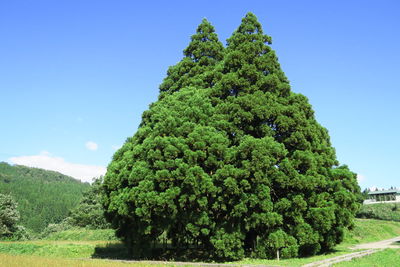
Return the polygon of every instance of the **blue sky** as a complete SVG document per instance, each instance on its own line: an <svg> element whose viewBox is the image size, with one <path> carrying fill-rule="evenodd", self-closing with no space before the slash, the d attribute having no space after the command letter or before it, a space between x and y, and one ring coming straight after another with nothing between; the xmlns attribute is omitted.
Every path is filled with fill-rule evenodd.
<svg viewBox="0 0 400 267"><path fill-rule="evenodd" d="M361 188L399 186L400 114L400 54L399 50L400 36L399 1L257 1L172 1L57 1L0 1L0 84L1 102L0 161L52 168L85 180L104 171L117 147L121 146L127 137L134 134L140 122L142 112L157 98L159 85L166 74L168 66L176 64L182 57L182 51L187 45L198 24L205 17L214 25L220 39L223 43L239 25L242 18L248 11L255 13L267 34L273 37L273 45L283 69L291 82L292 90L306 95L313 106L318 121L328 129L339 160L359 174Z"/></svg>

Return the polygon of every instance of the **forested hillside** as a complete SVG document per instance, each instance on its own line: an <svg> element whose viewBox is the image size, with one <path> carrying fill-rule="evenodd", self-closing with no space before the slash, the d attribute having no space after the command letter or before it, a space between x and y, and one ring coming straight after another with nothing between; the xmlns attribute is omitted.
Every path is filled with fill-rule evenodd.
<svg viewBox="0 0 400 267"><path fill-rule="evenodd" d="M82 192L86 191L91 186L87 183L83 183L71 177L53 171L49 171L41 169L22 166L12 166L1 161L0 166L0 193L12 195L18 204L18 209L21 216L20 224L36 232L43 230L49 223L57 223L67 216L70 209L76 206L82 197Z"/></svg>

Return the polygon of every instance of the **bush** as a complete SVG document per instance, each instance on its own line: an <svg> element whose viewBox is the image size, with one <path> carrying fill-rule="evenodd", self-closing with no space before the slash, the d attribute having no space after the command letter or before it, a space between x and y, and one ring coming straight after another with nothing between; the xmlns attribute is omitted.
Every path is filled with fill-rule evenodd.
<svg viewBox="0 0 400 267"><path fill-rule="evenodd" d="M15 231L13 234L8 240L17 241L23 241L32 239L33 234L29 231L23 226L19 225L18 224Z"/></svg>
<svg viewBox="0 0 400 267"><path fill-rule="evenodd" d="M115 233L114 230L110 229L101 229L93 230L85 228L72 228L72 229L56 232L51 233L44 238L44 239L49 240L67 240L90 241L99 241L97 240L106 241L115 241L119 239L115 237Z"/></svg>
<svg viewBox="0 0 400 267"><path fill-rule="evenodd" d="M60 224L50 224L40 233L38 237L41 238L45 238L54 233L68 230L73 228L73 226L68 222L68 218L59 223Z"/></svg>

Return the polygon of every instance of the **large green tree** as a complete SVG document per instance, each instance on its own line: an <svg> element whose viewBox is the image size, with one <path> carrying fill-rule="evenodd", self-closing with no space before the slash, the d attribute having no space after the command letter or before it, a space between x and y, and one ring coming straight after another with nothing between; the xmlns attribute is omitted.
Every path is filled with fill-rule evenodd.
<svg viewBox="0 0 400 267"><path fill-rule="evenodd" d="M205 90L215 85L219 74L213 70L223 56L224 47L219 41L212 25L205 18L197 29L184 53L184 58L176 65L169 69L166 77L160 87L160 100L152 105L148 111L143 114L143 119L138 131L132 138L128 138L123 147L115 153L104 181L106 215L117 230L117 235L125 239L127 244L133 247L136 253L144 252L148 244L162 234L170 239L175 247L182 247L189 241L203 239L208 240L210 222L207 218L207 201L210 188L210 177L201 179L212 172L212 164L217 164L217 156L207 155L207 151L218 151L219 142L224 143L222 134L214 136L217 131L210 126L210 117L214 114L212 105L208 100L209 91ZM203 170L205 164L209 169Z"/></svg>
<svg viewBox="0 0 400 267"><path fill-rule="evenodd" d="M262 255L268 250L271 234L277 231L295 239L284 252L282 256L294 256L299 252L303 254L311 254L330 249L342 240L344 229L352 225L352 219L358 206L356 202L359 191L355 174L349 171L346 166L339 166L326 129L319 125L315 119L313 111L305 96L291 92L288 80L281 69L274 51L270 48L271 38L263 33L262 27L253 14L248 13L239 27L228 40L228 44L222 70L223 76L213 89L213 96L218 99L217 112L224 115L226 119L225 130L230 137L233 146L242 147L246 140L254 147L246 154L238 151L240 158L233 163L238 172L242 174L235 178L236 183L249 183L248 188L241 187L236 196L228 198L231 203L231 210L243 205L247 208L241 210L240 216L248 219L235 222L234 218L228 211L228 217L233 219L228 228L237 223L237 229L242 229L242 238L246 248ZM255 205L246 200L256 196L260 199L259 184L263 184L262 189L268 191L267 197ZM236 229L227 231L224 226L225 233L238 235ZM222 255L226 255L226 245L223 245ZM240 254L243 248L233 248ZM230 244L227 238L220 238ZM268 142L268 146L260 142Z"/></svg>
<svg viewBox="0 0 400 267"><path fill-rule="evenodd" d="M154 240L164 233L172 242L174 247L179 248L198 242L209 244L209 238L215 223L210 216L209 208L211 200L215 198L219 189L214 184L213 177L218 169L227 162L229 140L225 133L217 130L210 122L209 118L213 116L214 109L209 101L204 101L207 97L207 90L189 87L167 96L163 100L152 105L151 109L144 113L143 119L146 123L140 128L133 138L128 139L124 146L114 155L104 182L106 193L105 205L107 209L107 215L113 225L117 230L117 235L125 238L128 244L133 246L134 252L140 252Z"/></svg>
<svg viewBox="0 0 400 267"><path fill-rule="evenodd" d="M170 94L188 86L194 86L198 88L209 88L214 85L219 76L214 67L222 60L223 56L224 48L222 44L218 39L217 35L213 26L204 18L202 22L198 27L196 33L191 37L191 41L187 48L183 50L184 58L179 63L169 68L167 72L167 76L160 86L160 98L167 94Z"/></svg>
<svg viewBox="0 0 400 267"><path fill-rule="evenodd" d="M330 249L342 240L344 229L350 227L358 205L356 201L359 191L355 175L345 166L339 166L327 130L318 124L306 97L292 92L287 78L281 69L274 51L270 48L271 38L263 33L262 27L253 14L248 13L238 28L228 40L227 49L221 46L212 27L207 21L203 21L185 52L185 58L169 70L168 75L160 87L160 99L145 112L139 129L114 156L108 168L104 183L106 215L117 231L138 255L161 237L169 238L174 249L189 249L195 247L213 258L238 259L248 255L263 257L291 257L300 254L312 254Z"/></svg>

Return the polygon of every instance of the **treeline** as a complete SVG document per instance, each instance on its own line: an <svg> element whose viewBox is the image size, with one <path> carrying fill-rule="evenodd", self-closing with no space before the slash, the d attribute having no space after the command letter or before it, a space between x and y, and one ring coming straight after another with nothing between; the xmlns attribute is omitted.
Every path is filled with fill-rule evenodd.
<svg viewBox="0 0 400 267"><path fill-rule="evenodd" d="M3 162L0 165L0 194L11 195L18 204L18 210L20 214L20 219L19 224L34 232L38 233L42 231L50 224L54 224L62 222L69 214L71 209L75 208L82 198L83 192L87 191L91 186L87 183L83 183L71 177L52 171L22 166L12 166Z"/></svg>
<svg viewBox="0 0 400 267"><path fill-rule="evenodd" d="M96 229L107 229L112 227L106 220L104 216L104 210L101 203L102 193L102 177L98 177L100 178L95 179L89 189L84 192L83 196L77 206L70 210L67 217L59 223L54 224L50 224L40 233L39 238L47 238L48 236L58 232L61 232L72 229L83 228L95 230Z"/></svg>

